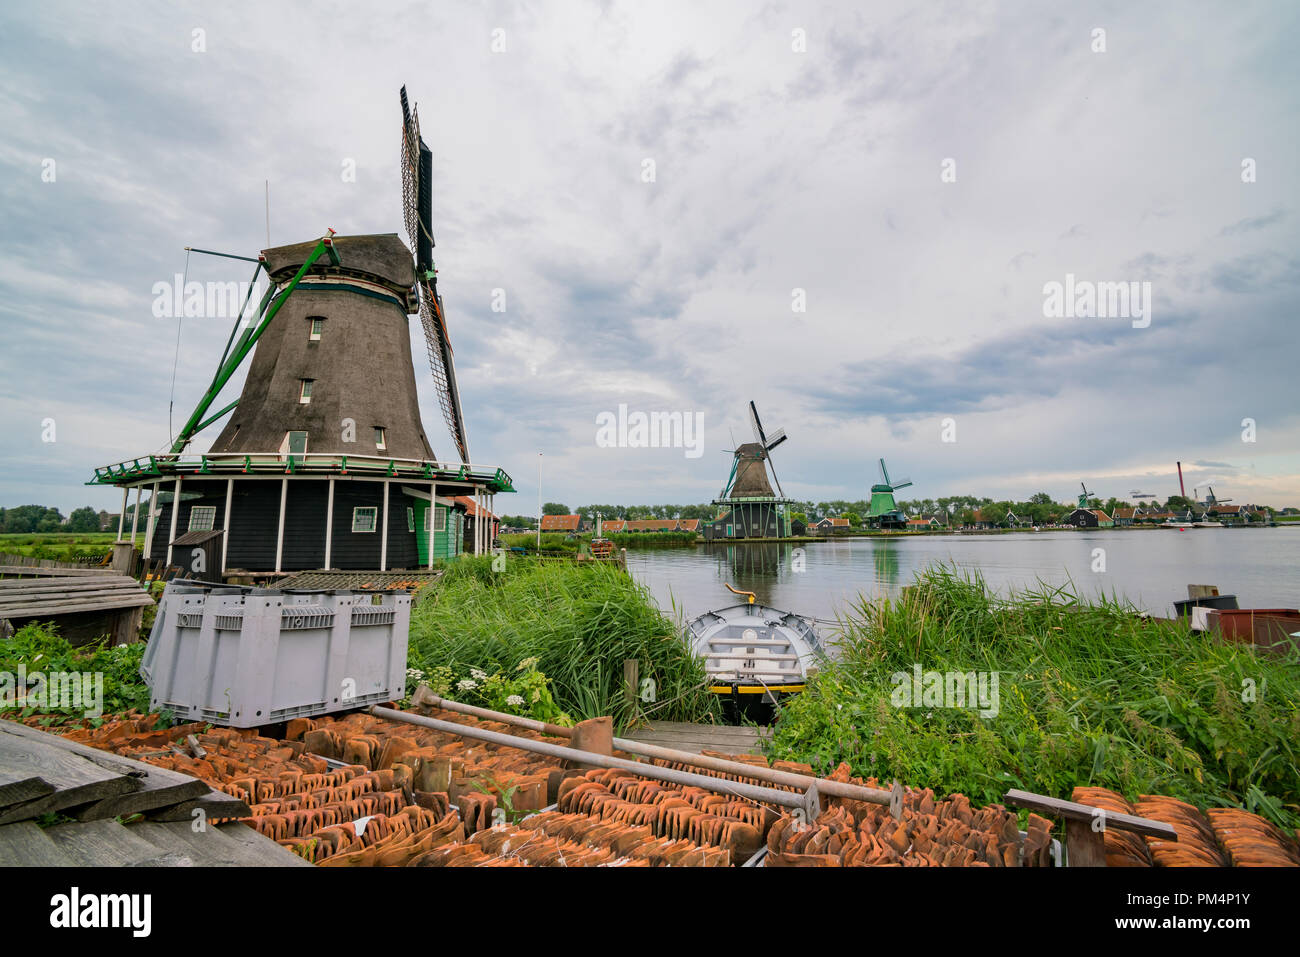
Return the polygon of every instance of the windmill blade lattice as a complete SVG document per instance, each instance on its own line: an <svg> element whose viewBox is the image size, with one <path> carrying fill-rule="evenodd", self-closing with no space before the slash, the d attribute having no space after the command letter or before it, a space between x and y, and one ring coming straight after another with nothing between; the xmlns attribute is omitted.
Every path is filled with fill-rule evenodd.
<svg viewBox="0 0 1300 957"><path fill-rule="evenodd" d="M462 462L468 462L467 438L454 371L454 360L441 299L436 290L436 275L431 262L431 249L435 244L429 221L431 161L429 152L420 135L418 112L409 108L405 87L401 88L401 100L403 112L402 177L403 205L406 230L417 259L417 286L419 290L419 313L436 394L447 427L454 440Z"/></svg>

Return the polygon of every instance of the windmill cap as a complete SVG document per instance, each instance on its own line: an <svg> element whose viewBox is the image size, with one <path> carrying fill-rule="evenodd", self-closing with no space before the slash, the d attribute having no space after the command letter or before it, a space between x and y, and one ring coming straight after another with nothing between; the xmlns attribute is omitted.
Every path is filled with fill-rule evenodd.
<svg viewBox="0 0 1300 957"><path fill-rule="evenodd" d="M390 288L396 295L405 296L415 282L413 259L410 251L396 233L347 236L333 235L330 243L338 251L340 266L332 266L326 257L318 258L311 272L340 276L352 276L378 282ZM266 263L267 271L272 281L279 282L290 280L317 246L318 239L263 250L261 256Z"/></svg>

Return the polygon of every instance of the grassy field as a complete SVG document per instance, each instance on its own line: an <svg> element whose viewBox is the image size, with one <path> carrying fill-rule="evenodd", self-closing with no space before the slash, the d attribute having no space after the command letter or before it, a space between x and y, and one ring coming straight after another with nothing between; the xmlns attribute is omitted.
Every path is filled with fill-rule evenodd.
<svg viewBox="0 0 1300 957"><path fill-rule="evenodd" d="M34 558L62 561L73 561L79 558L100 557L111 553L111 545L116 539L116 531L95 533L18 533L0 534L0 553L16 554Z"/></svg>
<svg viewBox="0 0 1300 957"><path fill-rule="evenodd" d="M845 759L859 775L965 793L978 803L998 802L1009 787L1066 798L1077 784L1109 787L1132 799L1141 794L1167 794L1200 806L1242 806L1289 828L1300 824L1300 659L1259 657L1249 646L1229 644L1180 626L1145 623L1119 602L1082 600L1062 588L998 598L980 581L946 569L930 569L899 600L862 601L845 622L844 656L811 679L808 690L786 707L777 725L772 750L777 756L809 761L827 771ZM952 700L908 702L899 695L918 664L924 673L981 672L998 675L997 713L982 718L971 707L946 707Z"/></svg>
<svg viewBox="0 0 1300 957"><path fill-rule="evenodd" d="M598 563L541 563L522 558L508 561L505 572L493 572L491 558L462 558L451 564L432 595L418 604L412 616L408 666L430 675L443 667L444 683L454 689L464 680L478 681L471 670L511 677L527 662L550 680L556 706L576 720L603 715L613 715L617 729L625 728L636 710L657 720L712 721L720 713L715 700L706 690L702 662L691 655L676 626L658 611L644 587L614 566ZM634 709L624 696L623 663L627 658L640 660L640 699Z"/></svg>

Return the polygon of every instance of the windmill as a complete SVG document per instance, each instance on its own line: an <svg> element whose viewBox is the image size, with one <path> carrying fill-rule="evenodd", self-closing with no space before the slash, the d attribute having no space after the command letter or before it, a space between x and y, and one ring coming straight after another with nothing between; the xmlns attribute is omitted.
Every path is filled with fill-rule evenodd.
<svg viewBox="0 0 1300 957"><path fill-rule="evenodd" d="M403 90L403 187L406 223L415 255L396 233L337 235L333 229L318 239L261 250L250 289L264 272L270 286L248 323L240 312L211 383L168 451L97 469L91 483L121 487L125 493L151 488L150 520L144 534L146 559L181 566L200 544L221 563L209 576L240 577L319 569L381 571L427 569L438 559L489 549L488 496L515 490L502 469L471 467L445 320L432 259L431 156ZM442 411L460 458L438 461L423 428L410 337L410 315L420 314ZM220 392L247 360L247 372L239 398L211 414ZM198 432L230 416L206 453L187 451Z"/></svg>
<svg viewBox="0 0 1300 957"><path fill-rule="evenodd" d="M435 243L431 227L432 193L432 166L431 151L421 137L417 110L409 108L406 89L403 85L400 94L403 116L402 167L403 200L406 231L415 251L419 312L438 400L446 425L454 440L462 462L468 462L467 438L455 375L453 358L441 295L437 291L437 271L431 257Z"/></svg>
<svg viewBox="0 0 1300 957"><path fill-rule="evenodd" d="M882 457L879 461L881 481L871 487L871 501L868 516L868 521L880 527L900 527L906 525L907 517L896 504L894 492L913 484L909 478L898 482L891 481L885 461Z"/></svg>
<svg viewBox="0 0 1300 957"><path fill-rule="evenodd" d="M731 470L721 493L714 503L723 507L722 514L705 528L705 538L758 538L789 537L788 501L784 496L771 459L771 451L788 439L783 428L769 434L764 428L757 412L755 402L749 404L749 417L755 441L742 444L730 451L733 457ZM766 473L770 466L776 487L775 493Z"/></svg>
<svg viewBox="0 0 1300 957"><path fill-rule="evenodd" d="M1078 497L1077 508L1082 509L1088 508L1088 499L1096 494L1092 491L1087 489L1085 484L1081 481L1081 492Z"/></svg>
<svg viewBox="0 0 1300 957"><path fill-rule="evenodd" d="M1205 499L1198 501L1198 504L1204 507L1207 511L1213 510L1215 506L1226 504L1233 501L1231 498L1219 498L1215 496L1212 486L1207 485L1207 495ZM1195 495L1199 486L1193 489Z"/></svg>

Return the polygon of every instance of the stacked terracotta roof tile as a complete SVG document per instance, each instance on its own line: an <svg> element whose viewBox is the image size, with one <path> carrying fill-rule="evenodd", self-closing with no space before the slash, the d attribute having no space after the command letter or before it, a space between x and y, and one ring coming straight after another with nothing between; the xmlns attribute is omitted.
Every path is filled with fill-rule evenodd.
<svg viewBox="0 0 1300 957"><path fill-rule="evenodd" d="M248 802L254 812L249 825L318 864L333 866L722 866L741 864L766 846L766 866L1042 866L1048 864L1053 823L1032 813L1022 837L1015 813L997 804L977 809L960 793L939 800L931 790L906 790L900 821L881 805L822 796L823 813L811 823L788 809L764 806L711 790L659 782L618 770L566 771L556 759L363 714L289 722L284 740L199 724L155 730L157 716L128 713L93 727L84 722L50 728L78 741L187 773ZM1111 829L1104 834L1107 863L1112 866L1300 866L1298 841L1258 816L1236 809L1199 810L1173 798L1143 795L1135 803L1103 788L1076 788L1073 801L1169 823L1179 833L1177 843ZM448 712L435 713L444 720L541 740L536 733ZM758 778L718 773L686 765L669 765L710 776L774 787ZM878 788L877 781L852 778L843 764L831 778ZM773 767L811 775L810 766L777 761ZM717 755L760 766L768 763L760 756ZM553 800L557 809L538 812Z"/></svg>
<svg viewBox="0 0 1300 957"><path fill-rule="evenodd" d="M1300 842L1260 816L1240 809L1212 808L1203 814L1192 805L1167 796L1143 795L1132 804L1121 795L1103 788L1076 787L1072 796L1073 801L1114 812L1131 814L1170 824L1178 834L1177 842L1142 836L1112 828L1104 830L1104 849L1108 866L1166 867L1201 866L1300 866Z"/></svg>

